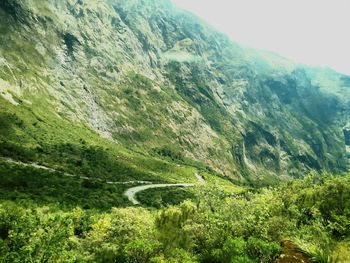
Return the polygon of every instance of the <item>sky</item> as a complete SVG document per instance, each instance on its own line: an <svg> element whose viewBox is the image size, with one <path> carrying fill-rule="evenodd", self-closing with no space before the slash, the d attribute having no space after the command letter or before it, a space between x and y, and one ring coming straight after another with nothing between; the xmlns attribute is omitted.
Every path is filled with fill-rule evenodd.
<svg viewBox="0 0 350 263"><path fill-rule="evenodd" d="M233 40L242 44L255 48L273 51L281 55L292 59L297 62L317 66L322 66L330 67L340 72L350 75L350 0L172 0L177 6L188 10L200 17L209 24L227 35Z"/></svg>

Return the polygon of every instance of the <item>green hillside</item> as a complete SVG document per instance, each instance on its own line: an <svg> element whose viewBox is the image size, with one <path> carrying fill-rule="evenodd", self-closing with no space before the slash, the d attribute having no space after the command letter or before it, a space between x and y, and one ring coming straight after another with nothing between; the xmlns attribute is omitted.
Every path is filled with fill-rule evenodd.
<svg viewBox="0 0 350 263"><path fill-rule="evenodd" d="M193 15L177 8L169 0L0 0L0 262L242 262L263 262L288 263L294 255L300 262L349 262L350 182L347 173L350 154L350 78L330 69L314 68L297 64L275 54L244 47L232 41Z"/></svg>

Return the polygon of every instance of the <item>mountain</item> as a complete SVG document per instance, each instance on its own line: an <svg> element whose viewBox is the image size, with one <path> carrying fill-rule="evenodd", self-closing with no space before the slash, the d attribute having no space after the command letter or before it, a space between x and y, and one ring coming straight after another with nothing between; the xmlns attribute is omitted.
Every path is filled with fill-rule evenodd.
<svg viewBox="0 0 350 263"><path fill-rule="evenodd" d="M235 43L193 15L177 8L168 0L0 0L0 262L276 262L350 262L350 175L336 176L347 169L350 149L350 77L326 68L314 68L294 63L273 53L251 49Z"/></svg>
<svg viewBox="0 0 350 263"><path fill-rule="evenodd" d="M350 141L350 77L328 69L313 68L294 63L273 53L251 49L235 43L193 15L177 8L169 0L64 0L60 1L16 0L1 0L0 6L0 152L2 156L23 160L36 161L85 172L92 167L103 171L104 176L111 176L107 168L98 166L89 156L98 156L103 160L108 160L120 169L141 169L151 174L158 171L160 160L203 167L209 171L234 179L257 183L270 183L277 180L303 176L310 170L340 172L347 169ZM152 161L158 165L150 167Z"/></svg>

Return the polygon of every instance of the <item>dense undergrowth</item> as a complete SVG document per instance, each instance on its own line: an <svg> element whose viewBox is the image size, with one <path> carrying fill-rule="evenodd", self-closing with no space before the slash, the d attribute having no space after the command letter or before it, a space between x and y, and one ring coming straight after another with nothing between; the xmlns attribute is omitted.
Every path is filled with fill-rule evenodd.
<svg viewBox="0 0 350 263"><path fill-rule="evenodd" d="M265 188L255 193L249 191L239 194L228 194L216 186L203 186L194 190L195 196L192 200L158 210L149 209L138 207L116 208L103 212L92 209L84 209L77 205L74 209L64 209L59 203L42 205L30 200L1 201L0 210L0 261L5 262L273 262L281 253L280 241L291 240L318 262L345 262L349 261L350 197L350 176L336 177L310 175L304 179L293 181L274 188Z"/></svg>
<svg viewBox="0 0 350 263"><path fill-rule="evenodd" d="M143 191L137 194L137 197L143 205L147 207L162 208L170 205L174 205L179 204L184 201L188 199L195 199L195 196L192 190L180 187L178 188L172 188L148 189L147 191Z"/></svg>

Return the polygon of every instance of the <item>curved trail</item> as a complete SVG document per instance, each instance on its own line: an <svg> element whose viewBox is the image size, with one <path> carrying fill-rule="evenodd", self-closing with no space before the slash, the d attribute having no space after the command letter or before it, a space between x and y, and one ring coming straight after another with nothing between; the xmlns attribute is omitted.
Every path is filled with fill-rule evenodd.
<svg viewBox="0 0 350 263"><path fill-rule="evenodd" d="M33 167L39 169L43 169L52 172L58 172L62 174L67 177L73 177L86 180L92 180L101 182L109 184L117 184L121 185L132 184L144 184L129 188L124 192L124 194L132 204L137 205L141 203L136 199L136 194L142 191L149 189L155 188L178 187L191 187L196 184L185 183L165 184L154 184L149 181L129 181L121 182L105 181L101 179L75 175L63 172L35 163L25 163L20 161L12 160L14 159L0 157L3 160L7 162L29 167ZM199 184L204 184L205 182L204 178L200 175L196 173L195 175L197 179Z"/></svg>
<svg viewBox="0 0 350 263"><path fill-rule="evenodd" d="M139 204L141 203L137 200L135 195L139 192L149 189L156 188L176 187L190 187L195 185L193 184L152 184L150 185L143 185L130 188L125 191L124 194L129 200L131 202L135 205Z"/></svg>
<svg viewBox="0 0 350 263"><path fill-rule="evenodd" d="M176 187L190 187L194 186L194 184L184 183L180 183L176 184L155 184L145 185L133 187L130 188L125 191L124 194L129 200L131 202L135 205L137 205L141 203L136 199L136 194L140 192L148 189L157 188ZM195 175L197 179L200 184L204 184L205 182L204 178L200 175L196 173Z"/></svg>

